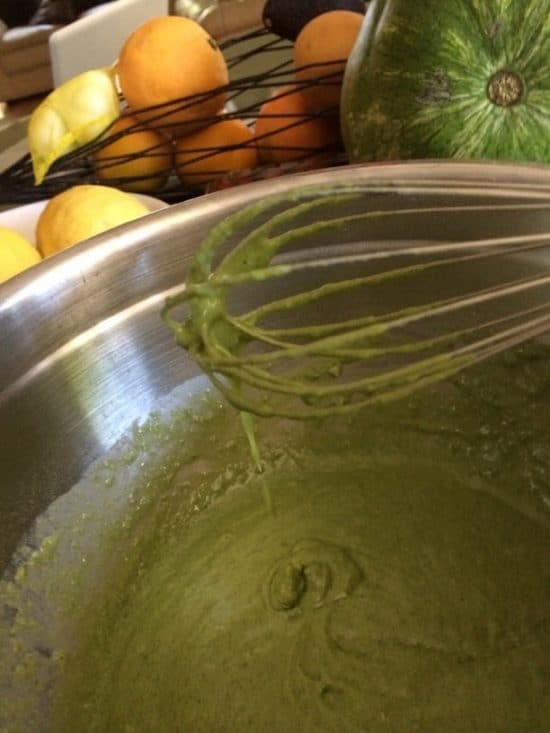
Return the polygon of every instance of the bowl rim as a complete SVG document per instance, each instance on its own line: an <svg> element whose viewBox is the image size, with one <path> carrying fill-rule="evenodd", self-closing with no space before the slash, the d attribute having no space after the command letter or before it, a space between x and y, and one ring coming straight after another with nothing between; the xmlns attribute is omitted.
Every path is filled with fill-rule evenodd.
<svg viewBox="0 0 550 733"><path fill-rule="evenodd" d="M152 270L158 263L159 242L185 237L176 260L174 255L162 264L170 273L172 291L176 292L183 287L185 270L181 269L185 258L190 261L194 244L215 224L231 213L253 202L300 187L350 184L375 193L389 192L407 195L436 188L449 193L459 189L473 194L485 191L495 195L535 197L550 202L550 166L541 164L522 164L500 161L412 160L360 164L290 174L263 181L248 183L168 206L91 238L46 259L0 285L0 339L5 346L0 351L0 403L4 392L20 375L25 373L70 338L81 334L97 323L117 313L116 306L122 304L122 309L141 302L156 292L166 294L170 289L166 276L151 289ZM21 323L31 323L35 332L46 331L47 335L36 345L21 337ZM108 309L104 295L117 290L127 290ZM174 286L174 266L182 273L179 286Z"/></svg>

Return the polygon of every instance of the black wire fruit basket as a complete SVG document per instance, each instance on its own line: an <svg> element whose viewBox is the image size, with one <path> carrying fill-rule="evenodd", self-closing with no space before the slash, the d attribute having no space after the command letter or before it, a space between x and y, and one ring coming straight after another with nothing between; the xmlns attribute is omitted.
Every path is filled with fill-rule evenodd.
<svg viewBox="0 0 550 733"><path fill-rule="evenodd" d="M215 190L293 172L343 165L347 162L339 131L338 108L327 108L317 112L277 113L277 132L299 130L304 134L296 136L297 142L277 142L273 133L260 135L255 133L259 118L273 116L264 111L264 103L275 90L281 90L280 97L308 88L339 85L341 81L341 61L323 65L316 69L308 66L308 81L298 82L292 60L292 43L262 27L220 43L230 74L230 83L205 94L184 97L146 110L149 118L146 125L138 121L117 132L113 131L114 123L97 138L55 161L40 184L36 184L30 154L25 155L0 174L0 202L12 204L21 204L49 198L74 185L87 184L101 184L151 194L171 204ZM122 137L148 129L153 122L161 127L164 118L178 110L184 110L204 102L207 96L225 93L227 101L222 111L216 116L193 121L204 128L230 120L240 120L254 133L245 141L186 148L185 161L174 155L170 162L152 173L129 172L137 158L147 157L166 160L166 146L168 138L136 153L107 155L105 151ZM224 163L228 155L252 147L256 154L253 166L235 169ZM313 133L320 123L332 133L318 136ZM259 72L247 75L241 71L251 66L262 68ZM122 108L121 118L130 117L130 111Z"/></svg>

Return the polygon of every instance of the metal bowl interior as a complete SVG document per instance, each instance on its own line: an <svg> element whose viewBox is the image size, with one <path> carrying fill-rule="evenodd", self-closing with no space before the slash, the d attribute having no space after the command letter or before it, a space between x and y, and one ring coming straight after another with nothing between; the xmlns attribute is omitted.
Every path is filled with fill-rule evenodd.
<svg viewBox="0 0 550 733"><path fill-rule="evenodd" d="M6 567L19 539L32 522L56 497L69 490L92 462L109 450L136 422L144 421L162 398L197 373L197 369L175 342L158 315L167 295L178 292L197 246L215 223L247 204L295 186L350 183L360 184L364 192L359 206L381 205L390 210L407 206L421 207L457 201L493 203L533 200L550 202L550 170L544 167L450 162L426 162L348 168L290 176L236 188L176 205L77 246L45 262L0 287L0 463L2 470L0 493L0 573ZM349 236L375 240L393 239L444 240L478 237L487 232L506 234L550 231L550 208L537 214L507 215L504 211L450 218L443 233L428 214L398 223L374 222Z"/></svg>

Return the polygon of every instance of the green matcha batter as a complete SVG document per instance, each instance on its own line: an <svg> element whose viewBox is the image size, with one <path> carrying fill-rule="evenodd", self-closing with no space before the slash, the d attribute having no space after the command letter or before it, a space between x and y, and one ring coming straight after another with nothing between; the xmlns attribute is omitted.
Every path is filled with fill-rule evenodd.
<svg viewBox="0 0 550 733"><path fill-rule="evenodd" d="M320 733L546 733L550 719L550 421L547 408L550 385L548 349L530 346L467 373L450 383L405 400L340 420L311 424L257 421L264 472L259 475L235 411L216 405L187 432L153 430L142 455L150 455L155 436L165 437L162 459L145 461L136 451L142 482L135 486L131 510L102 537L100 571L80 610L72 605L73 631L50 663L54 669L44 730L60 733ZM121 472L116 461L101 474ZM263 499L268 487L271 507Z"/></svg>

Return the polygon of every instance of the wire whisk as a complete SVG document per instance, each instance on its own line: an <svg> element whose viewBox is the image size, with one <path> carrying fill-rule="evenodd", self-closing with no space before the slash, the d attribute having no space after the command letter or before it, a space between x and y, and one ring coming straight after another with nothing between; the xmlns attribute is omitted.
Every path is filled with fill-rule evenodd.
<svg viewBox="0 0 550 733"><path fill-rule="evenodd" d="M162 314L180 346L184 347L235 407L258 415L305 419L350 413L372 404L396 399L448 378L465 368L550 330L550 259L550 190L495 194L419 183L416 191L409 188L405 197L388 188L374 196L361 184L298 187L248 206L217 225L201 244L180 293L168 300Z"/></svg>

